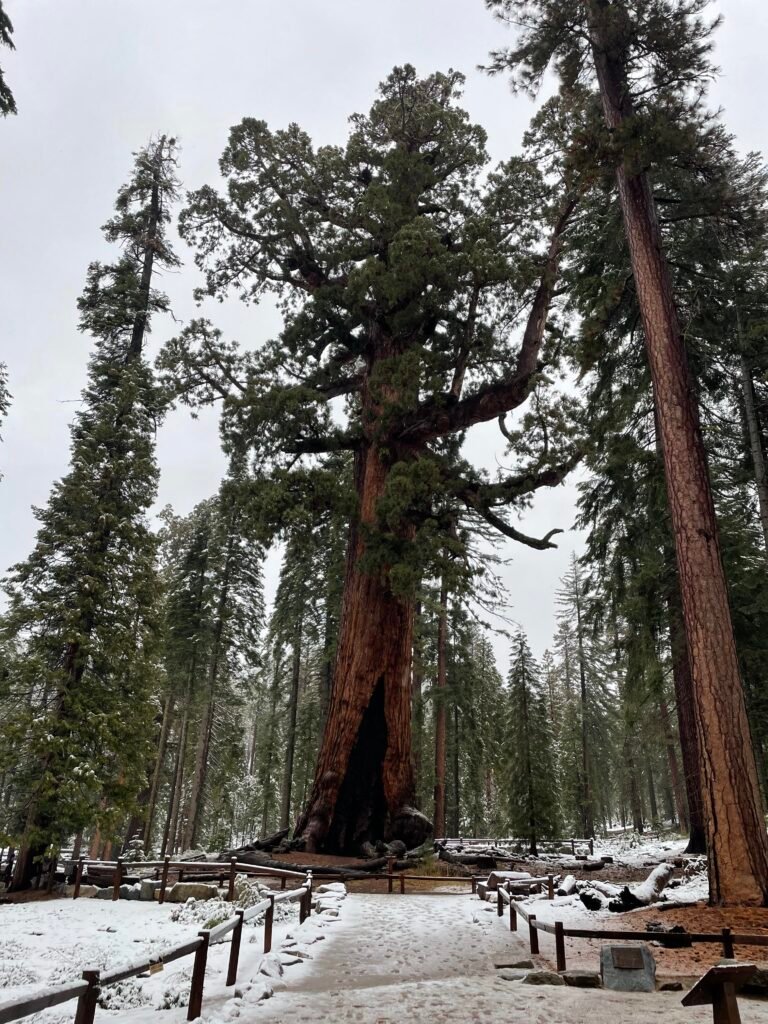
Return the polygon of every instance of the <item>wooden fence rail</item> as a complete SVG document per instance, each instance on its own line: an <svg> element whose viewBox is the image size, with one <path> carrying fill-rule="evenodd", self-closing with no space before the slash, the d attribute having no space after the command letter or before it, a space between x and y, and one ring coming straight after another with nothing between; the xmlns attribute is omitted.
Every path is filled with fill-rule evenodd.
<svg viewBox="0 0 768 1024"><path fill-rule="evenodd" d="M230 986L236 983L243 923L261 914L265 913L263 951L267 953L271 951L273 922L275 904L299 900L299 914L301 924L311 913L312 885L311 871L302 877L304 884L298 888L270 894L247 910L237 910L233 917L209 929L201 930L195 939L168 949L158 954L107 970L85 970L81 981L48 989L33 997L25 997L0 1004L0 1024L17 1020L46 1008L77 999L78 1003L75 1018L75 1024L93 1024L101 988L136 976L189 955L194 955L187 1020L194 1020L201 1015L208 951L211 944L219 942L229 933L233 932L226 984Z"/></svg>
<svg viewBox="0 0 768 1024"><path fill-rule="evenodd" d="M509 906L509 927L511 931L518 931L517 917L521 917L528 925L530 952L539 953L538 933L542 932L555 936L556 969L559 973L567 969L565 938L574 938L619 941L660 941L672 948L696 943L721 945L724 957L734 959L736 945L768 946L768 935L734 934L730 928L725 928L717 933L638 931L627 931L615 929L599 929L566 927L563 922L546 923L538 921L535 914L513 899L506 885L498 889L497 904L498 917L503 915L504 905Z"/></svg>
<svg viewBox="0 0 768 1024"><path fill-rule="evenodd" d="M184 876L205 874L218 877L221 882L228 880L228 900L233 902L236 874L243 874L261 877L280 878L283 890L287 879L305 879L305 873L283 869L273 869L260 866L240 863L234 858L227 862L204 862L172 861L169 856L160 861L125 862L121 857L114 861L100 861L80 857L75 865L73 899L79 898L83 877L103 877L111 874L112 899L117 900L125 877L127 864L138 872L153 871L161 877L149 880L160 881L158 902L164 903L171 871L177 874L176 881L184 881Z"/></svg>

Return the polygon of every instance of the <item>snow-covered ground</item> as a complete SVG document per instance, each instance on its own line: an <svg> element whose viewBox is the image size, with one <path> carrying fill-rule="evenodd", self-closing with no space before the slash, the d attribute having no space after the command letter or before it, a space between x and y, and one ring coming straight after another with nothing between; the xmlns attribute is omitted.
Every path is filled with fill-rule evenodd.
<svg viewBox="0 0 768 1024"><path fill-rule="evenodd" d="M437 1021L461 1024L645 1024L656 1021L672 1024L712 1021L711 1007L687 1009L680 1005L680 993L634 994L550 986L534 986L502 979L495 965L529 958L528 948L520 936L509 932L506 918L497 918L495 908L469 896L405 895L352 895L346 901L339 924L317 950L316 956L272 999L242 1014L242 1021L314 1024L353 1022L357 1024L425 1024ZM768 1002L740 999L744 1024L768 1023Z"/></svg>
<svg viewBox="0 0 768 1024"><path fill-rule="evenodd" d="M121 900L117 902L83 898L33 902L0 906L0 1003L39 992L43 989L79 979L84 968L116 968L194 938L201 928L230 916L228 905L218 901L173 905ZM205 1020L231 1020L240 1013L240 1006L250 1006L271 994L273 978L284 970L286 979L293 968L282 964L293 960L300 968L301 958L337 919L329 914L316 915L299 928L297 903L289 903L276 906L272 956L263 958L263 925L249 922L244 928L236 987L225 987L230 935L209 950L203 1006ZM152 977L132 979L104 987L96 1019L111 1017L134 1024L174 1024L186 1020L193 956L171 963ZM42 1024L71 1024L77 1004L73 1001L23 1019Z"/></svg>
<svg viewBox="0 0 768 1024"><path fill-rule="evenodd" d="M460 1024L587 1024L687 1024L711 1021L711 1008L683 1009L679 992L638 995L546 985L536 986L505 979L498 967L530 958L525 924L517 934L509 932L507 915L497 917L495 905L465 894L352 894L326 913L315 914L299 928L295 904L290 907L291 920L276 922L272 957L262 957L262 925L246 927L237 985L229 989L224 985L229 949L228 940L210 949L202 1018L208 1024L230 1022L284 1024L432 1024L436 1021ZM85 967L114 967L194 937L212 909L220 916L227 909L213 903L179 906L81 899L45 901L0 907L0 1002L76 978ZM188 958L153 976L107 988L96 1019L115 1019L128 1024L180 1024L185 1020L192 960ZM531 901L541 920L594 920L576 900ZM744 1024L768 1024L768 1002L741 998L740 1005ZM74 1001L26 1020L57 1024L74 1020ZM676 849L628 852L644 864L658 852L658 860L677 855ZM545 968L552 955L550 936L540 935L543 958L532 958ZM578 959L569 955L569 967L579 967Z"/></svg>

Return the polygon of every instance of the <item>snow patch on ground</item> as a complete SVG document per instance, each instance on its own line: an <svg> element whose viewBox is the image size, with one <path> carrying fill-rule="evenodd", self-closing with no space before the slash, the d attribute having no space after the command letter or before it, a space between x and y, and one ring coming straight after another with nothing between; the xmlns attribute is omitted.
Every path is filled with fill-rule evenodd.
<svg viewBox="0 0 768 1024"><path fill-rule="evenodd" d="M83 969L111 969L153 955L192 938L204 926L231 916L231 906L219 899L175 905L121 900L116 902L87 899L61 899L0 906L0 1003L38 993L44 988L78 980ZM210 948L207 966L202 1019L210 1024L231 1021L253 1011L259 1002L290 982L291 972L301 971L331 924L339 921L328 912L313 916L299 927L297 903L276 904L272 954L263 955L263 918L245 924L236 986L227 988L225 982L230 950L230 936ZM193 957L168 964L163 971L146 978L134 978L102 989L97 1018L113 1017L129 1024L178 1024L186 1019ZM32 1024L71 1024L75 1013L75 1000L24 1019ZM344 894L330 892L322 898L337 913ZM293 960L300 966L284 969L280 961Z"/></svg>

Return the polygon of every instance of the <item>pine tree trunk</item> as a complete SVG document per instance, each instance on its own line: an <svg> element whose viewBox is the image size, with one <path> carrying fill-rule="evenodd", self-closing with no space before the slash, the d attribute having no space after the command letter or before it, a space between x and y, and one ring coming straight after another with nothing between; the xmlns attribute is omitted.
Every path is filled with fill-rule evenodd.
<svg viewBox="0 0 768 1024"><path fill-rule="evenodd" d="M764 444L757 413L754 386L751 369L748 360L742 355L740 361L741 381L745 415L749 436L749 441L758 498L760 518L766 552L768 552L768 474L764 451Z"/></svg>
<svg viewBox="0 0 768 1024"><path fill-rule="evenodd" d="M662 697L659 702L659 710L665 742L665 746L674 803L678 823L681 830L689 831L689 824L685 790L681 776L679 764L671 727L669 710L666 699Z"/></svg>
<svg viewBox="0 0 768 1024"><path fill-rule="evenodd" d="M732 625L711 488L695 397L650 183L646 172L634 173L624 161L616 166L616 178L653 383L655 405L660 425L667 486L679 570L684 619L694 686L695 712L700 753L709 863L710 902L718 904L765 904L768 900L768 839ZM621 26L613 21L624 12L602 0L586 0L595 64L608 129L618 133L634 115L626 79Z"/></svg>
<svg viewBox="0 0 768 1024"><path fill-rule="evenodd" d="M453 832L455 836L461 836L460 791L460 720L458 703L454 701L453 716L453 741L453 777L454 801Z"/></svg>
<svg viewBox="0 0 768 1024"><path fill-rule="evenodd" d="M188 720L189 714L189 698L187 698L182 716L177 743L177 749L172 786L165 832L162 845L161 856L172 855L176 850L178 827L184 776L184 764L186 753Z"/></svg>
<svg viewBox="0 0 768 1024"><path fill-rule="evenodd" d="M302 620L300 616L296 629L293 643L291 678L291 686L288 709L286 752L281 799L280 829L289 828L294 764L296 741L296 731L301 671L302 637Z"/></svg>
<svg viewBox="0 0 768 1024"><path fill-rule="evenodd" d="M143 836L144 850L150 850L152 831L157 808L158 795L165 763L168 740L175 702L174 697L169 693L166 698L158 741L158 747L154 769L152 775Z"/></svg>
<svg viewBox="0 0 768 1024"><path fill-rule="evenodd" d="M576 596L577 626L577 636L579 663L581 717L581 811L583 834L583 838L591 838L594 833L593 800L591 789L588 719L588 697L581 613L580 585L576 576L577 591Z"/></svg>
<svg viewBox="0 0 768 1024"><path fill-rule="evenodd" d="M362 841L400 837L409 847L419 845L428 833L428 821L413 810L414 780L411 759L410 708L410 663L413 632L413 602L392 592L385 571L363 572L359 564L365 553L364 526L376 522L377 506L386 485L388 465L374 443L366 441L355 454L355 483L359 504L359 524L353 525L348 549L339 638L330 706L309 801L297 825L296 834L303 838L307 851L357 852ZM375 410L370 411L371 422L375 422Z"/></svg>
<svg viewBox="0 0 768 1024"><path fill-rule="evenodd" d="M275 657L271 693L271 704L267 736L266 755L260 776L263 796L261 830L261 834L264 838L269 832L271 807L269 799L272 785L272 773L277 725L278 686L280 675L281 666L279 658ZM274 654L277 655L277 647Z"/></svg>
<svg viewBox="0 0 768 1024"><path fill-rule="evenodd" d="M651 820L652 826L657 826L659 822L659 816L654 778L651 761L647 760L647 775L649 802L650 808Z"/></svg>
<svg viewBox="0 0 768 1024"><path fill-rule="evenodd" d="M706 835L701 778L701 760L694 708L693 682L683 624L681 600L675 572L668 591L667 599L672 667L684 777L687 798L689 829L689 842L685 852L701 854L706 853Z"/></svg>
<svg viewBox="0 0 768 1024"><path fill-rule="evenodd" d="M424 716L423 699L423 666L421 646L419 640L415 637L412 653L411 688L411 712L413 743L413 752L415 783L415 795L414 806L421 808L422 769ZM422 608L421 601L417 601L415 606L414 619L417 624L421 622ZM419 630L417 626L415 633Z"/></svg>
<svg viewBox="0 0 768 1024"><path fill-rule="evenodd" d="M447 663L447 608L448 596L447 583L444 576L441 586L438 619L437 652L437 675L434 695L435 735L434 798L434 826L436 837L446 837L446 788L445 784L446 768L446 709Z"/></svg>

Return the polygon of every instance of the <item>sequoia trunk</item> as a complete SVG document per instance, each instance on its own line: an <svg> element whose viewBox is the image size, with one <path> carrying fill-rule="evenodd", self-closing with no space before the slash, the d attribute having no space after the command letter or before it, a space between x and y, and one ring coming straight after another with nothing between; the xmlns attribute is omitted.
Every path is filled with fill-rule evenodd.
<svg viewBox="0 0 768 1024"><path fill-rule="evenodd" d="M684 622L693 679L694 705L701 763L709 865L710 901L725 904L765 904L768 900L768 839L732 625L709 475L696 402L649 178L643 170L635 174L623 160L616 166L616 179L654 389L654 401L660 426L667 487L679 572ZM612 20L621 17L620 5L610 5L600 0L587 0L594 59L608 129L619 133L634 115L627 81L622 28Z"/></svg>
<svg viewBox="0 0 768 1024"><path fill-rule="evenodd" d="M342 853L357 853L363 841L400 837L408 846L420 844L429 832L429 822L413 810L414 778L411 757L410 698L410 664L413 633L413 602L392 592L386 571L364 572L360 563L365 551L364 528L375 521L378 502L385 488L388 466L375 444L366 443L355 455L355 480L359 503L359 523L352 526L348 550L337 655L327 720L308 804L296 827L296 834L303 837L307 851L327 850Z"/></svg>

